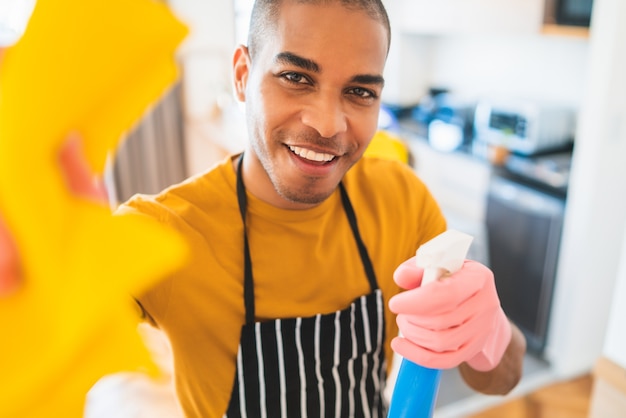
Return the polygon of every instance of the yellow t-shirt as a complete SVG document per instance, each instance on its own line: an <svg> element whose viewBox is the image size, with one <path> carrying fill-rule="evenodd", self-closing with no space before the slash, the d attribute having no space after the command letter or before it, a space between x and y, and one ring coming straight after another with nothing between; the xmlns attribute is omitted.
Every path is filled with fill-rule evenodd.
<svg viewBox="0 0 626 418"><path fill-rule="evenodd" d="M245 321L243 297L243 227L236 199L236 178L231 159L227 158L208 172L194 177L155 196L137 196L119 210L121 214L136 211L149 215L179 231L186 239L191 249L191 260L185 268L138 298L145 311L170 338L173 350L177 392L182 406L188 416L221 417L227 408L235 375L235 363L241 328ZM248 194L248 233L255 285L256 316L259 321L281 318L310 316L320 313L328 313L345 308L356 298L371 291L337 190L329 199L313 209L294 211L278 209ZM355 211L360 232L369 254L386 303L399 290L391 277L397 265L414 255L420 245L445 230L445 221L438 206L424 185L406 164L377 158L364 157L345 175L344 184ZM394 317L387 309L385 350L389 366L392 358L390 340L399 332Z"/></svg>

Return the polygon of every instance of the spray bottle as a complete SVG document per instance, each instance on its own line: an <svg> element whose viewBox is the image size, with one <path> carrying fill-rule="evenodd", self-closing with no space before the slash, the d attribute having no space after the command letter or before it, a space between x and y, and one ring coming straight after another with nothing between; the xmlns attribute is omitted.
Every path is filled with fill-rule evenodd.
<svg viewBox="0 0 626 418"><path fill-rule="evenodd" d="M392 396L388 418L430 418L433 414L438 392L441 375L441 370L428 368L414 363L407 359L403 359L400 368ZM469 235L455 230L448 230L421 246L416 252L416 262L418 266L424 268L424 273L421 286L458 271L462 266L473 238Z"/></svg>

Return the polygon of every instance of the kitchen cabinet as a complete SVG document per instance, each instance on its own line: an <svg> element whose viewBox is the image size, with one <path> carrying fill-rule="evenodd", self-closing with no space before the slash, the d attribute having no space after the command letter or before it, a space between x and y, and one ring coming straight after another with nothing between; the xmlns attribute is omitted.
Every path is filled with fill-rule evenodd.
<svg viewBox="0 0 626 418"><path fill-rule="evenodd" d="M544 10L544 0L436 0L401 0L396 9L396 23L401 31L416 34L429 35L436 35L466 33L511 33L534 34L539 33L542 27Z"/></svg>
<svg viewBox="0 0 626 418"><path fill-rule="evenodd" d="M571 37L586 38L589 36L589 27L563 25L557 23L557 0L545 0L543 24L541 29L541 33L547 35Z"/></svg>
<svg viewBox="0 0 626 418"><path fill-rule="evenodd" d="M585 27L561 25L549 23L545 23L541 28L541 32L543 35L554 36L561 36L579 38L587 38L589 35L589 28Z"/></svg>
<svg viewBox="0 0 626 418"><path fill-rule="evenodd" d="M414 160L414 168L420 177L429 187L435 197L444 209L461 214L467 219L477 222L484 222L485 205L491 168L489 164L477 158L461 152L444 152L433 149L426 140L419 138L414 138L408 143Z"/></svg>

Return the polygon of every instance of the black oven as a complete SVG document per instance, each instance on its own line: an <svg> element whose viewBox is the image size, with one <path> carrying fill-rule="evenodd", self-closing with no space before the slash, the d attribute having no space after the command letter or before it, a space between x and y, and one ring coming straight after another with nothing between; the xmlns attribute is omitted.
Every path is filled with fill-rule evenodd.
<svg viewBox="0 0 626 418"><path fill-rule="evenodd" d="M557 24L566 25L581 26L588 27L590 24L593 6L593 0L556 0L555 11L555 19Z"/></svg>
<svg viewBox="0 0 626 418"><path fill-rule="evenodd" d="M526 337L529 352L542 356L547 340L550 316L566 202L566 190L569 170L570 152L534 158L509 156L508 166L494 169L490 182L487 199L486 218L487 241L489 265L495 275L496 285L503 309L510 319L519 327Z"/></svg>

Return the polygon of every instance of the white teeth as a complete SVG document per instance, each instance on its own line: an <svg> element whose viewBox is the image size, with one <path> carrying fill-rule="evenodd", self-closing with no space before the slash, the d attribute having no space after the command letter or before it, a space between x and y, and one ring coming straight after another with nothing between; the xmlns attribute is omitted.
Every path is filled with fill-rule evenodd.
<svg viewBox="0 0 626 418"><path fill-rule="evenodd" d="M295 146L289 146L292 152L301 157L312 161L321 162L326 162L331 161L334 157L333 155L325 153L318 153L311 150Z"/></svg>

